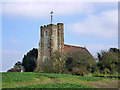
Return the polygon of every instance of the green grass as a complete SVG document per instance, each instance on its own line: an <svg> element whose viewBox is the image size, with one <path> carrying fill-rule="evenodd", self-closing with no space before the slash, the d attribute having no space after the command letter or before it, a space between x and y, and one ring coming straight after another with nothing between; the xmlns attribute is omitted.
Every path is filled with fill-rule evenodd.
<svg viewBox="0 0 120 90"><path fill-rule="evenodd" d="M116 75L108 74L103 74L99 73L97 74L93 74L93 76L116 76L120 77L120 75Z"/></svg>
<svg viewBox="0 0 120 90"><path fill-rule="evenodd" d="M60 74L55 74L41 73L28 72L18 73L20 72L15 73L17 72L10 72L6 73L2 73L2 82L7 83L11 83L16 82L14 83L19 82L23 82L34 81L36 77L37 78L43 77L54 78L74 78L86 81L93 81L104 80L102 78L92 77L78 76L74 75Z"/></svg>
<svg viewBox="0 0 120 90"><path fill-rule="evenodd" d="M12 83L21 82L25 82L34 81L36 79L34 78L35 74L33 73L25 73L27 72L23 73L12 72L8 72L6 73L2 73L2 82L5 83Z"/></svg>
<svg viewBox="0 0 120 90"><path fill-rule="evenodd" d="M85 85L79 84L63 83L58 83L56 84L41 84L31 85L16 87L19 88L93 88Z"/></svg>
<svg viewBox="0 0 120 90"><path fill-rule="evenodd" d="M51 73L51 74L46 73L42 73L28 72L8 72L6 73L2 73L2 82L3 88L14 88L18 87L23 88L25 87L26 89L26 87L31 88L31 87L40 88L45 88L43 87L50 88L61 88L59 87L64 88L83 88L87 87L85 88L91 88L85 85L82 85L86 82L100 81L100 82L105 80L102 78L96 77L78 76L74 75L60 74L55 74Z"/></svg>
<svg viewBox="0 0 120 90"><path fill-rule="evenodd" d="M44 76L50 78L60 78L73 77L78 77L74 75L61 74L56 74L50 73L52 74L48 73L36 73L36 75L37 77L42 76Z"/></svg>
<svg viewBox="0 0 120 90"><path fill-rule="evenodd" d="M63 74L55 74L41 73L37 73L37 77L42 76L44 76L50 78L73 78L86 81L95 81L104 80L102 78L94 77L80 76L73 75Z"/></svg>

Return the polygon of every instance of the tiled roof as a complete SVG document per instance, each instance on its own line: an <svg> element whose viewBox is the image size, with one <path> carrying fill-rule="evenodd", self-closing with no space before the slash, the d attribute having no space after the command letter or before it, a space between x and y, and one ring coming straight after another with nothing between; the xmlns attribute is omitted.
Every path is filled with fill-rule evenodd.
<svg viewBox="0 0 120 90"><path fill-rule="evenodd" d="M84 47L77 46L69 45L64 44L64 52L67 53L69 51L81 51L87 53L94 58L86 48Z"/></svg>
<svg viewBox="0 0 120 90"><path fill-rule="evenodd" d="M68 51L71 50L75 51L82 50L88 50L84 47L77 46L69 45L64 44L64 51Z"/></svg>

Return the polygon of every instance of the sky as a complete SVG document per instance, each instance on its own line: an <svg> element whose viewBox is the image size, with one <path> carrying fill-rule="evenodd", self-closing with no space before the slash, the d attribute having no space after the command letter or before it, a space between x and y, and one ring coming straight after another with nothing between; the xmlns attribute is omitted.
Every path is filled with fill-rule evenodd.
<svg viewBox="0 0 120 90"><path fill-rule="evenodd" d="M62 23L64 23L64 40L65 44L74 45L79 46L86 47L93 56L96 57L97 53L103 50L107 51L110 47L118 47L118 3L116 2L3 2L2 5L2 12L0 12L0 15L2 15L2 72L6 72L8 69L12 68L17 61L22 61L22 59L27 52L33 48L38 48L38 44L40 39L40 26L46 25L50 24L50 12L52 9L53 13L53 24Z"/></svg>

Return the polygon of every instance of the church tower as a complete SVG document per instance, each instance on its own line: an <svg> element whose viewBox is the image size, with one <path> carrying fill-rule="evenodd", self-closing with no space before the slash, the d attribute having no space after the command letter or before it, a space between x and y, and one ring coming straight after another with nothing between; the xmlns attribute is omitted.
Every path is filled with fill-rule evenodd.
<svg viewBox="0 0 120 90"><path fill-rule="evenodd" d="M48 68L49 70L51 66L51 60L53 59L51 59L54 54L55 51L58 51L63 53L66 54L69 52L78 52L79 50L80 54L81 55L85 54L88 58L88 54L90 59L91 58L93 61L94 59L94 58L90 53L85 47L76 46L64 44L64 28L63 23L57 23L56 25L52 24L52 19L53 15L52 17L53 12L49 13L51 14L51 23L49 25L45 25L40 27L40 36L39 47L38 51L37 66L36 71L45 71L42 69L47 69L49 72ZM82 53L84 54L81 54Z"/></svg>
<svg viewBox="0 0 120 90"><path fill-rule="evenodd" d="M55 51L60 51L61 53L64 49L64 32L63 23L57 23L57 25L52 24L52 13L54 12L51 12L51 24L42 26L40 27L40 31L41 35L40 33L41 38L40 36L39 47L38 51L37 66L38 66L43 62L47 60L50 60L52 55Z"/></svg>

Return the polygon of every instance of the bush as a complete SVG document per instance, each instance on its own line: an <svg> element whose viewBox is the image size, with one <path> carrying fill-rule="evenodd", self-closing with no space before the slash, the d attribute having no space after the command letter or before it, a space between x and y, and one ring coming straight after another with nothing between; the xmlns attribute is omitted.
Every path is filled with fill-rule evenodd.
<svg viewBox="0 0 120 90"><path fill-rule="evenodd" d="M18 61L19 62L15 63L14 68L9 69L7 72L21 72L22 67L22 63Z"/></svg>
<svg viewBox="0 0 120 90"><path fill-rule="evenodd" d="M91 56L89 56L91 55L85 52L79 51L72 51L68 53L68 56L66 61L65 64L66 69L67 73L72 73L73 74L85 76L83 75L90 73L95 72L96 64L95 59Z"/></svg>
<svg viewBox="0 0 120 90"><path fill-rule="evenodd" d="M22 61L22 65L24 68L25 72L33 72L35 70L36 66L36 62L38 54L38 50L34 48L33 49L29 51L26 55L25 54Z"/></svg>
<svg viewBox="0 0 120 90"><path fill-rule="evenodd" d="M120 54L120 50L116 48L110 48L109 51L101 51L101 53L98 53L98 62L97 66L99 67L100 73L109 74L114 74L118 73L119 67L118 65L120 64L119 56Z"/></svg>

